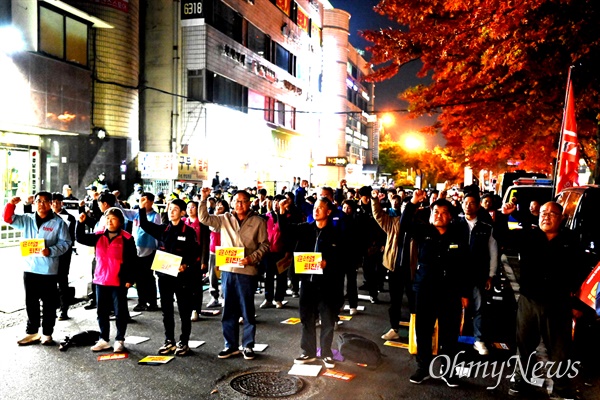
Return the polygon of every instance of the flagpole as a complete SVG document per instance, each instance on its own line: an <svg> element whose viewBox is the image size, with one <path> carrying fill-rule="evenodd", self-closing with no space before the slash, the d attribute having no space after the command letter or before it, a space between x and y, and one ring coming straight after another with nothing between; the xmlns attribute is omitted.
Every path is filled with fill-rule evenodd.
<svg viewBox="0 0 600 400"><path fill-rule="evenodd" d="M552 189L553 197L555 194L558 178L558 169L560 165L560 158L562 157L562 153L561 148L566 120L567 104L569 98L571 85L571 72L574 67L572 64L569 68L567 82L565 99L563 109L563 115L562 119L560 132L558 146L557 155L555 164L554 169Z"/></svg>

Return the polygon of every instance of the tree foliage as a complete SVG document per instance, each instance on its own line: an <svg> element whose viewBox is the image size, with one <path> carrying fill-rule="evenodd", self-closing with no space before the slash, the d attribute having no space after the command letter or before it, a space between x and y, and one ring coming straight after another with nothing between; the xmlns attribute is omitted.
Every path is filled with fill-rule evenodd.
<svg viewBox="0 0 600 400"><path fill-rule="evenodd" d="M575 66L572 71L581 153L588 163L595 164L600 102L600 30L600 3L596 0L382 0L374 9L407 28L362 32L363 36L374 44L367 49L372 53L371 61L377 68L367 79L371 81L382 81L395 75L401 67L418 59L424 64L418 76L431 75L433 83L410 88L400 95L410 103L410 110L415 116L440 112L436 127L446 137L449 152L463 157L474 168L505 170L507 160L519 161L522 169L552 172L552 161L557 149L569 66Z"/></svg>
<svg viewBox="0 0 600 400"><path fill-rule="evenodd" d="M460 182L462 175L462 168L459 163L454 162L453 158L446 149L442 149L437 147L430 151L424 151L416 153L407 152L400 143L392 141L385 141L380 143L379 162L385 172L391 173L396 184L404 186L414 184L414 180L412 180L406 175L410 175L410 169L414 172L422 172L424 181L434 186L436 183L445 181L454 182Z"/></svg>

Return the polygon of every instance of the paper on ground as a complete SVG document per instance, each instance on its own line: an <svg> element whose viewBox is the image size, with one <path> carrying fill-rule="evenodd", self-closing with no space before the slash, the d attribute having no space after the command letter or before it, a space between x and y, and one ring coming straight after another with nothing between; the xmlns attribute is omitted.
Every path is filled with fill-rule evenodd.
<svg viewBox="0 0 600 400"><path fill-rule="evenodd" d="M191 348L197 348L206 343L204 342L206 341L193 340L189 340L188 342L188 346Z"/></svg>
<svg viewBox="0 0 600 400"><path fill-rule="evenodd" d="M364 300L370 301L370 296L366 295L359 294L357 299Z"/></svg>
<svg viewBox="0 0 600 400"><path fill-rule="evenodd" d="M289 370L288 374L295 375L306 376L310 376L317 377L320 372L322 368L322 365L295 364L294 364L290 370Z"/></svg>
<svg viewBox="0 0 600 400"><path fill-rule="evenodd" d="M125 343L127 344L131 344L135 345L149 340L150 339L149 337L135 336L127 336L125 339Z"/></svg>
<svg viewBox="0 0 600 400"><path fill-rule="evenodd" d="M257 352L263 352L268 346L268 344L255 344L253 348L254 351ZM245 348L243 346L239 346L239 350L241 351Z"/></svg>
<svg viewBox="0 0 600 400"><path fill-rule="evenodd" d="M365 310L365 306L357 306L357 310L359 311L363 311ZM344 308L344 310L350 310L350 306L349 305L345 305ZM369 300L368 298L367 300Z"/></svg>

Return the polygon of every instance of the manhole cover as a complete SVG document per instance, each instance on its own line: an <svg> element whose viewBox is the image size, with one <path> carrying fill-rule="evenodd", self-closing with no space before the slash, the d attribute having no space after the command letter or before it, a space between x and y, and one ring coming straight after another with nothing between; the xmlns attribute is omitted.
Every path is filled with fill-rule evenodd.
<svg viewBox="0 0 600 400"><path fill-rule="evenodd" d="M235 377L230 383L231 387L238 392L249 396L274 398L290 396L296 394L301 391L304 385L303 381L297 377L288 375L284 375L279 372L254 372Z"/></svg>

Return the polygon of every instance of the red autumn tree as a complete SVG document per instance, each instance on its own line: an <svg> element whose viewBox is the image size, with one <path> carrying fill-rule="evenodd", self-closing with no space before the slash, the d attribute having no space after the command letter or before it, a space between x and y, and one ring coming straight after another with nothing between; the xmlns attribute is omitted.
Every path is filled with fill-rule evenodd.
<svg viewBox="0 0 600 400"><path fill-rule="evenodd" d="M521 168L551 173L559 136L569 66L575 66L572 72L581 154L593 168L597 158L597 137L600 114L600 30L597 26L600 19L600 3L596 0L524 0L513 2L501 0L382 0L374 10L397 22L406 29L385 29L361 33L374 45L369 47L376 70L367 79L371 81L382 81L393 76L406 64L418 60L424 63L419 76L431 75L432 83L411 88L400 95L410 103L410 111L416 116L428 113L439 113L437 126L448 141L448 151L475 168L505 170L508 160L519 161Z"/></svg>

